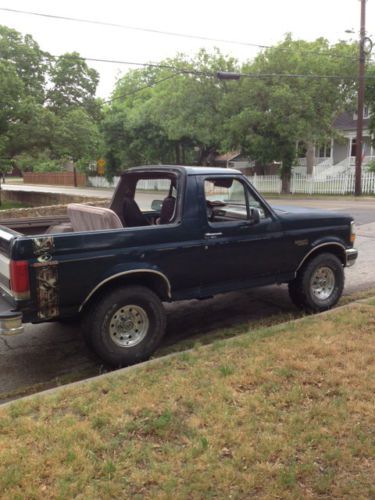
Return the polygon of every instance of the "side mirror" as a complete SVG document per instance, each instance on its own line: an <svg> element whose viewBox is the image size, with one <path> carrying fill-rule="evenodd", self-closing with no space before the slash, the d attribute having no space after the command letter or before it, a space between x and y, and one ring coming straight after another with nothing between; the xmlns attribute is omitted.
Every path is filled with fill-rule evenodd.
<svg viewBox="0 0 375 500"><path fill-rule="evenodd" d="M260 222L261 216L260 210L257 208L252 207L251 209L250 207L250 217L253 224L257 224Z"/></svg>
<svg viewBox="0 0 375 500"><path fill-rule="evenodd" d="M153 200L151 204L151 208L153 211L160 212L162 205L162 200Z"/></svg>

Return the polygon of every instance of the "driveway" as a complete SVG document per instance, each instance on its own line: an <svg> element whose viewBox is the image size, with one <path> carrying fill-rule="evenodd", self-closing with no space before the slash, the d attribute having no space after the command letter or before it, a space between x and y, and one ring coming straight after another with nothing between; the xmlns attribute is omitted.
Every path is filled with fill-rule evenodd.
<svg viewBox="0 0 375 500"><path fill-rule="evenodd" d="M39 325L26 325L24 335L12 338L0 338L0 401L7 399L6 394L24 390L38 384L51 386L63 383L66 379L75 378L98 374L103 368L85 347L78 326L73 324L69 325L48 323ZM205 301L188 301L167 305L168 328L164 343L164 347L199 333L209 335L217 328L248 322L249 327L259 320L283 313L294 315L298 313L289 300L286 286L274 286L242 292L238 292L221 295ZM359 250L359 257L354 267L346 270L346 294L375 286L375 200L345 200L279 199L269 200L271 204L307 206L314 208L323 208L352 214L355 218L358 228L356 245ZM109 190L94 190L100 192L107 197L111 195ZM92 196L92 188L87 195ZM71 192L72 188L63 188Z"/></svg>

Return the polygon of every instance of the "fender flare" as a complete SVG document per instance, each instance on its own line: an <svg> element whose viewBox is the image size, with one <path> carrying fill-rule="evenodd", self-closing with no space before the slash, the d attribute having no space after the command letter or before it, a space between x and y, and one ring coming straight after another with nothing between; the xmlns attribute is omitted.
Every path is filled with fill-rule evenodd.
<svg viewBox="0 0 375 500"><path fill-rule="evenodd" d="M342 250L343 262L344 267L346 264L346 248L343 244L336 241L328 241L323 243L316 245L310 249L308 253L304 256L297 267L294 274L298 274L297 273L304 263L317 249L322 248L327 246L331 246L336 245Z"/></svg>
<svg viewBox="0 0 375 500"><path fill-rule="evenodd" d="M89 293L80 305L78 311L81 312L83 308L94 294L103 286L111 281L124 276L128 275L141 274L148 273L156 275L164 280L165 284L167 288L167 292L168 298L171 298L171 285L169 279L161 272L153 269L143 268L134 269L120 272L119 272L109 276L98 283Z"/></svg>

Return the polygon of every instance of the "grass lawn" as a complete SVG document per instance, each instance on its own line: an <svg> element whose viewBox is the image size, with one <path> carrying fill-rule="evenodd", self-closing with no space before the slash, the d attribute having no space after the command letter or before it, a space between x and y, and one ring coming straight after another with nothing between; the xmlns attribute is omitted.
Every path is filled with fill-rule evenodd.
<svg viewBox="0 0 375 500"><path fill-rule="evenodd" d="M22 183L24 182L23 177L6 177L6 179L5 183L8 184L17 184ZM2 184L4 183L2 180Z"/></svg>
<svg viewBox="0 0 375 500"><path fill-rule="evenodd" d="M29 208L29 205L27 205L23 203L15 201L1 201L0 208L0 210L4 210L22 208Z"/></svg>
<svg viewBox="0 0 375 500"><path fill-rule="evenodd" d="M349 306L327 315L306 318L299 321L248 332L228 340L224 340L126 371L112 373L109 377L62 389L55 393L17 402L0 409L0 490L2 498L193 498L353 498L374 498L375 491L375 299Z"/></svg>

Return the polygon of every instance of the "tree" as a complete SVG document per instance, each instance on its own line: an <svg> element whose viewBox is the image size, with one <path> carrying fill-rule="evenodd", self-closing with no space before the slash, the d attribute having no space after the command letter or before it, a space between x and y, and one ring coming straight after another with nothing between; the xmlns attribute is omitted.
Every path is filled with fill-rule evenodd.
<svg viewBox="0 0 375 500"><path fill-rule="evenodd" d="M6 158L8 163L15 157L21 167L52 169L61 168L61 157L66 156L72 157L76 160L83 157L95 158L102 141L98 126L101 116L101 102L94 97L98 81L98 73L93 69L88 67L85 61L76 53L63 55L55 61L48 53L42 51L30 35L22 35L16 31L0 25L0 158Z"/></svg>
<svg viewBox="0 0 375 500"><path fill-rule="evenodd" d="M234 112L226 125L230 143L239 145L254 158L270 161L282 161L283 166L284 186L287 188L296 149L295 144L301 140L308 150L321 141L325 141L334 134L333 123L335 118L353 98L355 91L355 67L353 63L355 54L355 46L343 42L330 46L327 40L319 39L314 42L293 41L289 34L282 43L263 52L254 61L243 66L243 73L253 74L255 78L244 78L240 83L237 94L231 94L225 105ZM303 77L297 75L308 75Z"/></svg>
<svg viewBox="0 0 375 500"><path fill-rule="evenodd" d="M56 131L59 122L59 118L51 111L40 104L35 103L34 99L28 96L19 101L17 113L16 115L17 119L13 119L9 126L8 133L8 156L13 157L24 152L33 155L46 149L52 150L55 139Z"/></svg>
<svg viewBox="0 0 375 500"><path fill-rule="evenodd" d="M92 159L98 156L102 149L102 139L97 125L84 109L78 108L70 110L59 120L54 140L53 148L57 157L69 157L74 161L84 158Z"/></svg>
<svg viewBox="0 0 375 500"><path fill-rule="evenodd" d="M217 79L216 75L217 71L238 71L238 64L235 59L224 56L217 50L210 54L203 49L191 60L181 56L165 62L176 68L181 68L181 74L155 88L155 95L151 105L151 112L165 132L169 140L174 141L177 146L177 151L181 149L181 154L176 154L176 163L184 162L184 156L195 148L199 150L198 162L201 164L206 162L210 153L217 150L222 139L224 118L221 104L224 96L228 92L233 91L236 87L234 82L223 82ZM186 69L192 73L186 73Z"/></svg>
<svg viewBox="0 0 375 500"><path fill-rule="evenodd" d="M18 76L22 81L24 86L25 94L33 97L38 103L43 103L45 94L46 74L48 67L48 53L42 51L36 41L29 35L23 36L18 32L5 26L0 26L0 58L3 62L8 61L12 64Z"/></svg>
<svg viewBox="0 0 375 500"><path fill-rule="evenodd" d="M50 76L52 87L47 93L47 101L48 105L55 113L60 115L65 113L72 108L82 108L94 118L98 114L98 105L95 98L96 89L99 81L99 76L97 71L93 68L89 68L85 60L76 52L61 55L51 66L50 71Z"/></svg>
<svg viewBox="0 0 375 500"><path fill-rule="evenodd" d="M112 96L112 101L110 105L104 108L104 116L102 126L107 149L107 174L113 175L122 169L136 164L165 163L170 161L173 157L173 145L168 139L157 121L150 114L150 104L154 95L156 82L165 79L171 73L151 68L131 71L118 81Z"/></svg>
<svg viewBox="0 0 375 500"><path fill-rule="evenodd" d="M210 151L215 150L219 145L222 133L221 104L223 93L235 88L232 82L220 82L215 76L217 71L232 71L238 68L234 59L225 57L217 51L210 55L202 49L193 60L181 55L161 62L161 68L157 69L153 68L131 71L118 82L114 92L112 105L106 109L103 128L112 159L116 164L147 163L184 163L196 160L198 150L200 163L205 162Z"/></svg>
<svg viewBox="0 0 375 500"><path fill-rule="evenodd" d="M9 140L8 133L10 125L12 121L19 111L19 102L23 94L23 84L21 80L18 76L14 67L9 61L0 61L0 157L8 156L8 150Z"/></svg>

